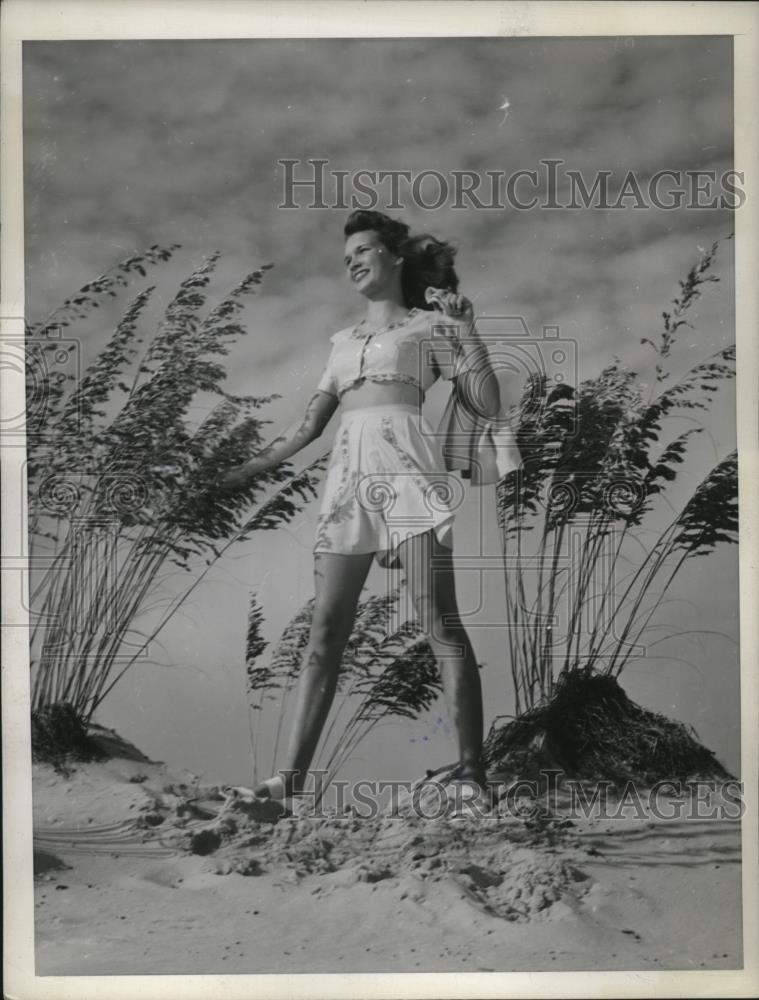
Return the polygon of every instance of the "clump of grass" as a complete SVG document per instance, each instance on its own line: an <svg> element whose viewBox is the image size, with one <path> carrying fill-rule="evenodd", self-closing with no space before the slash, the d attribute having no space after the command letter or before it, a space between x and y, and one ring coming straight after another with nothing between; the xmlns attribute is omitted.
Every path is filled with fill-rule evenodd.
<svg viewBox="0 0 759 1000"><path fill-rule="evenodd" d="M59 771L65 771L68 764L77 761L103 760L106 755L97 742L89 733L87 726L74 706L69 703L59 703L42 707L32 712L31 724L32 740L32 760L37 763L50 763Z"/></svg>
<svg viewBox="0 0 759 1000"><path fill-rule="evenodd" d="M505 723L496 718L485 742L484 757L489 770L520 778L549 769L561 770L568 778L592 781L608 781L618 785L633 780L649 785L661 780L715 779L731 777L713 753L699 742L695 731L681 723L645 709L631 701L614 677L581 670L563 672L557 680L552 696L522 715Z"/></svg>

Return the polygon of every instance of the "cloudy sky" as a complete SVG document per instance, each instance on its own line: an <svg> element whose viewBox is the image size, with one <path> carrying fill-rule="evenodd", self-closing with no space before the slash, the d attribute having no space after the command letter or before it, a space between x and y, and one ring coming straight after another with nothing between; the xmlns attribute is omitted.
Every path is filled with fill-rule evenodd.
<svg viewBox="0 0 759 1000"><path fill-rule="evenodd" d="M730 38L655 38L36 42L24 44L24 81L26 312L32 321L43 317L76 288L134 250L156 243L181 243L175 260L157 274L163 299L204 255L219 249L223 258L213 290L220 293L261 262L276 264L244 315L249 333L230 357L230 391L283 394L267 414L279 425L298 416L320 374L333 331L361 317L361 306L341 273L343 210L278 209L283 197L282 159L327 158L329 170L502 171L535 170L542 159L557 159L592 183L594 172L608 170L620 181L631 170L644 186L656 170L729 170L732 165L732 43ZM456 242L462 287L482 315L522 317L535 337L548 324L576 344L577 378L592 377L615 355L650 379L650 356L639 340L660 330L661 316L701 249L732 231L731 212L718 209L463 209L426 210L401 197L406 222ZM258 590L271 640L311 592L314 506L290 527L240 547L197 593L189 613L166 630L152 664L138 667L103 709L102 718L154 755L225 781L246 781L248 737L241 661L248 593ZM636 700L694 724L702 738L734 769L738 764L738 674L736 646L726 637L689 635L658 646L629 669L624 685ZM661 619L675 630L714 629L737 636L737 553L732 549L691 565ZM732 242L721 248L716 268L720 278L697 304L674 352L672 365L679 371L734 339ZM483 586L483 605L472 620L472 636L484 673L489 718L513 710L500 630L486 625L503 605L497 577ZM453 745L438 714L389 741L386 733L363 753L391 774L403 774L413 742L414 773L452 758ZM716 401L683 490L735 445L734 400L729 390ZM492 491L470 493L457 526L457 554L497 547ZM77 330L86 361L104 344L115 312ZM460 604L474 613L480 599L476 574L461 571ZM442 409L446 389L438 384L427 398L431 420ZM325 451L334 430L331 426L303 460ZM369 589L385 586L374 568Z"/></svg>

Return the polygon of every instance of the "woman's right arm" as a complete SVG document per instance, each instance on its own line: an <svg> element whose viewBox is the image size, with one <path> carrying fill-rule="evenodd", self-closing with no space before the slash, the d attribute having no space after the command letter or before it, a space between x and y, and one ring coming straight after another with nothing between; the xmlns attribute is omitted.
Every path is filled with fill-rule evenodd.
<svg viewBox="0 0 759 1000"><path fill-rule="evenodd" d="M220 482L222 486L233 489L246 487L254 477L288 459L320 436L339 404L338 396L319 388L310 401L302 418L289 426L268 445L248 461L225 472L221 477Z"/></svg>

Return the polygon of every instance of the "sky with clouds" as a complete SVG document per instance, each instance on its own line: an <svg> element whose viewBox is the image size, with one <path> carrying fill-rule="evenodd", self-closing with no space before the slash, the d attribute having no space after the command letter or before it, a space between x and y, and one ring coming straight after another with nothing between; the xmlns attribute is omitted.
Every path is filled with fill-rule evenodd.
<svg viewBox="0 0 759 1000"><path fill-rule="evenodd" d="M592 183L594 172L607 169L620 181L631 170L643 184L660 169L725 171L732 168L732 43L729 37L541 38L42 42L24 43L26 313L31 321L45 316L71 292L126 255L155 243L181 243L174 261L149 277L165 301L192 266L214 249L223 255L211 292L219 294L264 261L276 265L243 315L249 332L229 358L229 391L283 394L267 413L278 425L298 417L323 368L332 331L360 318L362 306L342 274L342 227L347 211L278 208L283 199L283 159L327 158L328 170L499 171L536 170L543 159L557 159ZM649 380L651 358L640 337L654 335L681 279L703 249L732 231L731 211L718 209L455 209L449 202L432 212L406 201L400 215L416 230L429 231L456 243L461 287L484 316L521 316L534 336L553 325L576 346L577 378L591 377L616 355ZM194 605L166 631L154 665L139 666L103 710L103 718L155 754L226 780L247 780L247 737L241 657L248 593L257 589L272 640L300 604L309 597L315 504L287 529L247 543L199 590ZM734 768L738 762L738 674L736 646L726 638L689 635L632 666L624 682L633 697L694 724L704 740ZM710 627L737 636L737 552L729 549L693 566L674 594L678 601L661 620L682 631ZM734 340L732 242L722 244L716 267L722 281L707 287L672 355L678 371ZM417 773L449 756L454 745L437 715L396 741L396 759L380 736L371 757L400 773L413 740ZM491 716L513 709L498 628L472 626ZM712 462L735 446L734 398L728 389L717 400L703 440L693 452L691 487ZM470 493L457 525L457 554L475 545L497 546L492 492ZM492 621L503 598L497 580L484 587L462 570L459 583L463 608L481 606L478 621ZM76 331L89 361L107 338L115 310ZM427 398L431 420L442 408L447 388L438 384ZM303 454L304 462L326 450L333 427ZM373 574L373 590L385 579Z"/></svg>

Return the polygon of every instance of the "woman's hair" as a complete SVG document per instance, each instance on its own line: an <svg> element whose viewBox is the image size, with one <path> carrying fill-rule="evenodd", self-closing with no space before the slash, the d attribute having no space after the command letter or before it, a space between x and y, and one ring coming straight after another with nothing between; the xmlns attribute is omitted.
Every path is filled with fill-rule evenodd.
<svg viewBox="0 0 759 1000"><path fill-rule="evenodd" d="M388 251L402 258L401 287L406 307L430 310L434 307L425 300L424 292L430 286L457 292L459 280L453 265L456 250L451 244L437 239L428 234L412 236L408 225L376 211L366 210L355 210L349 217L344 228L345 237L364 231L375 231Z"/></svg>

